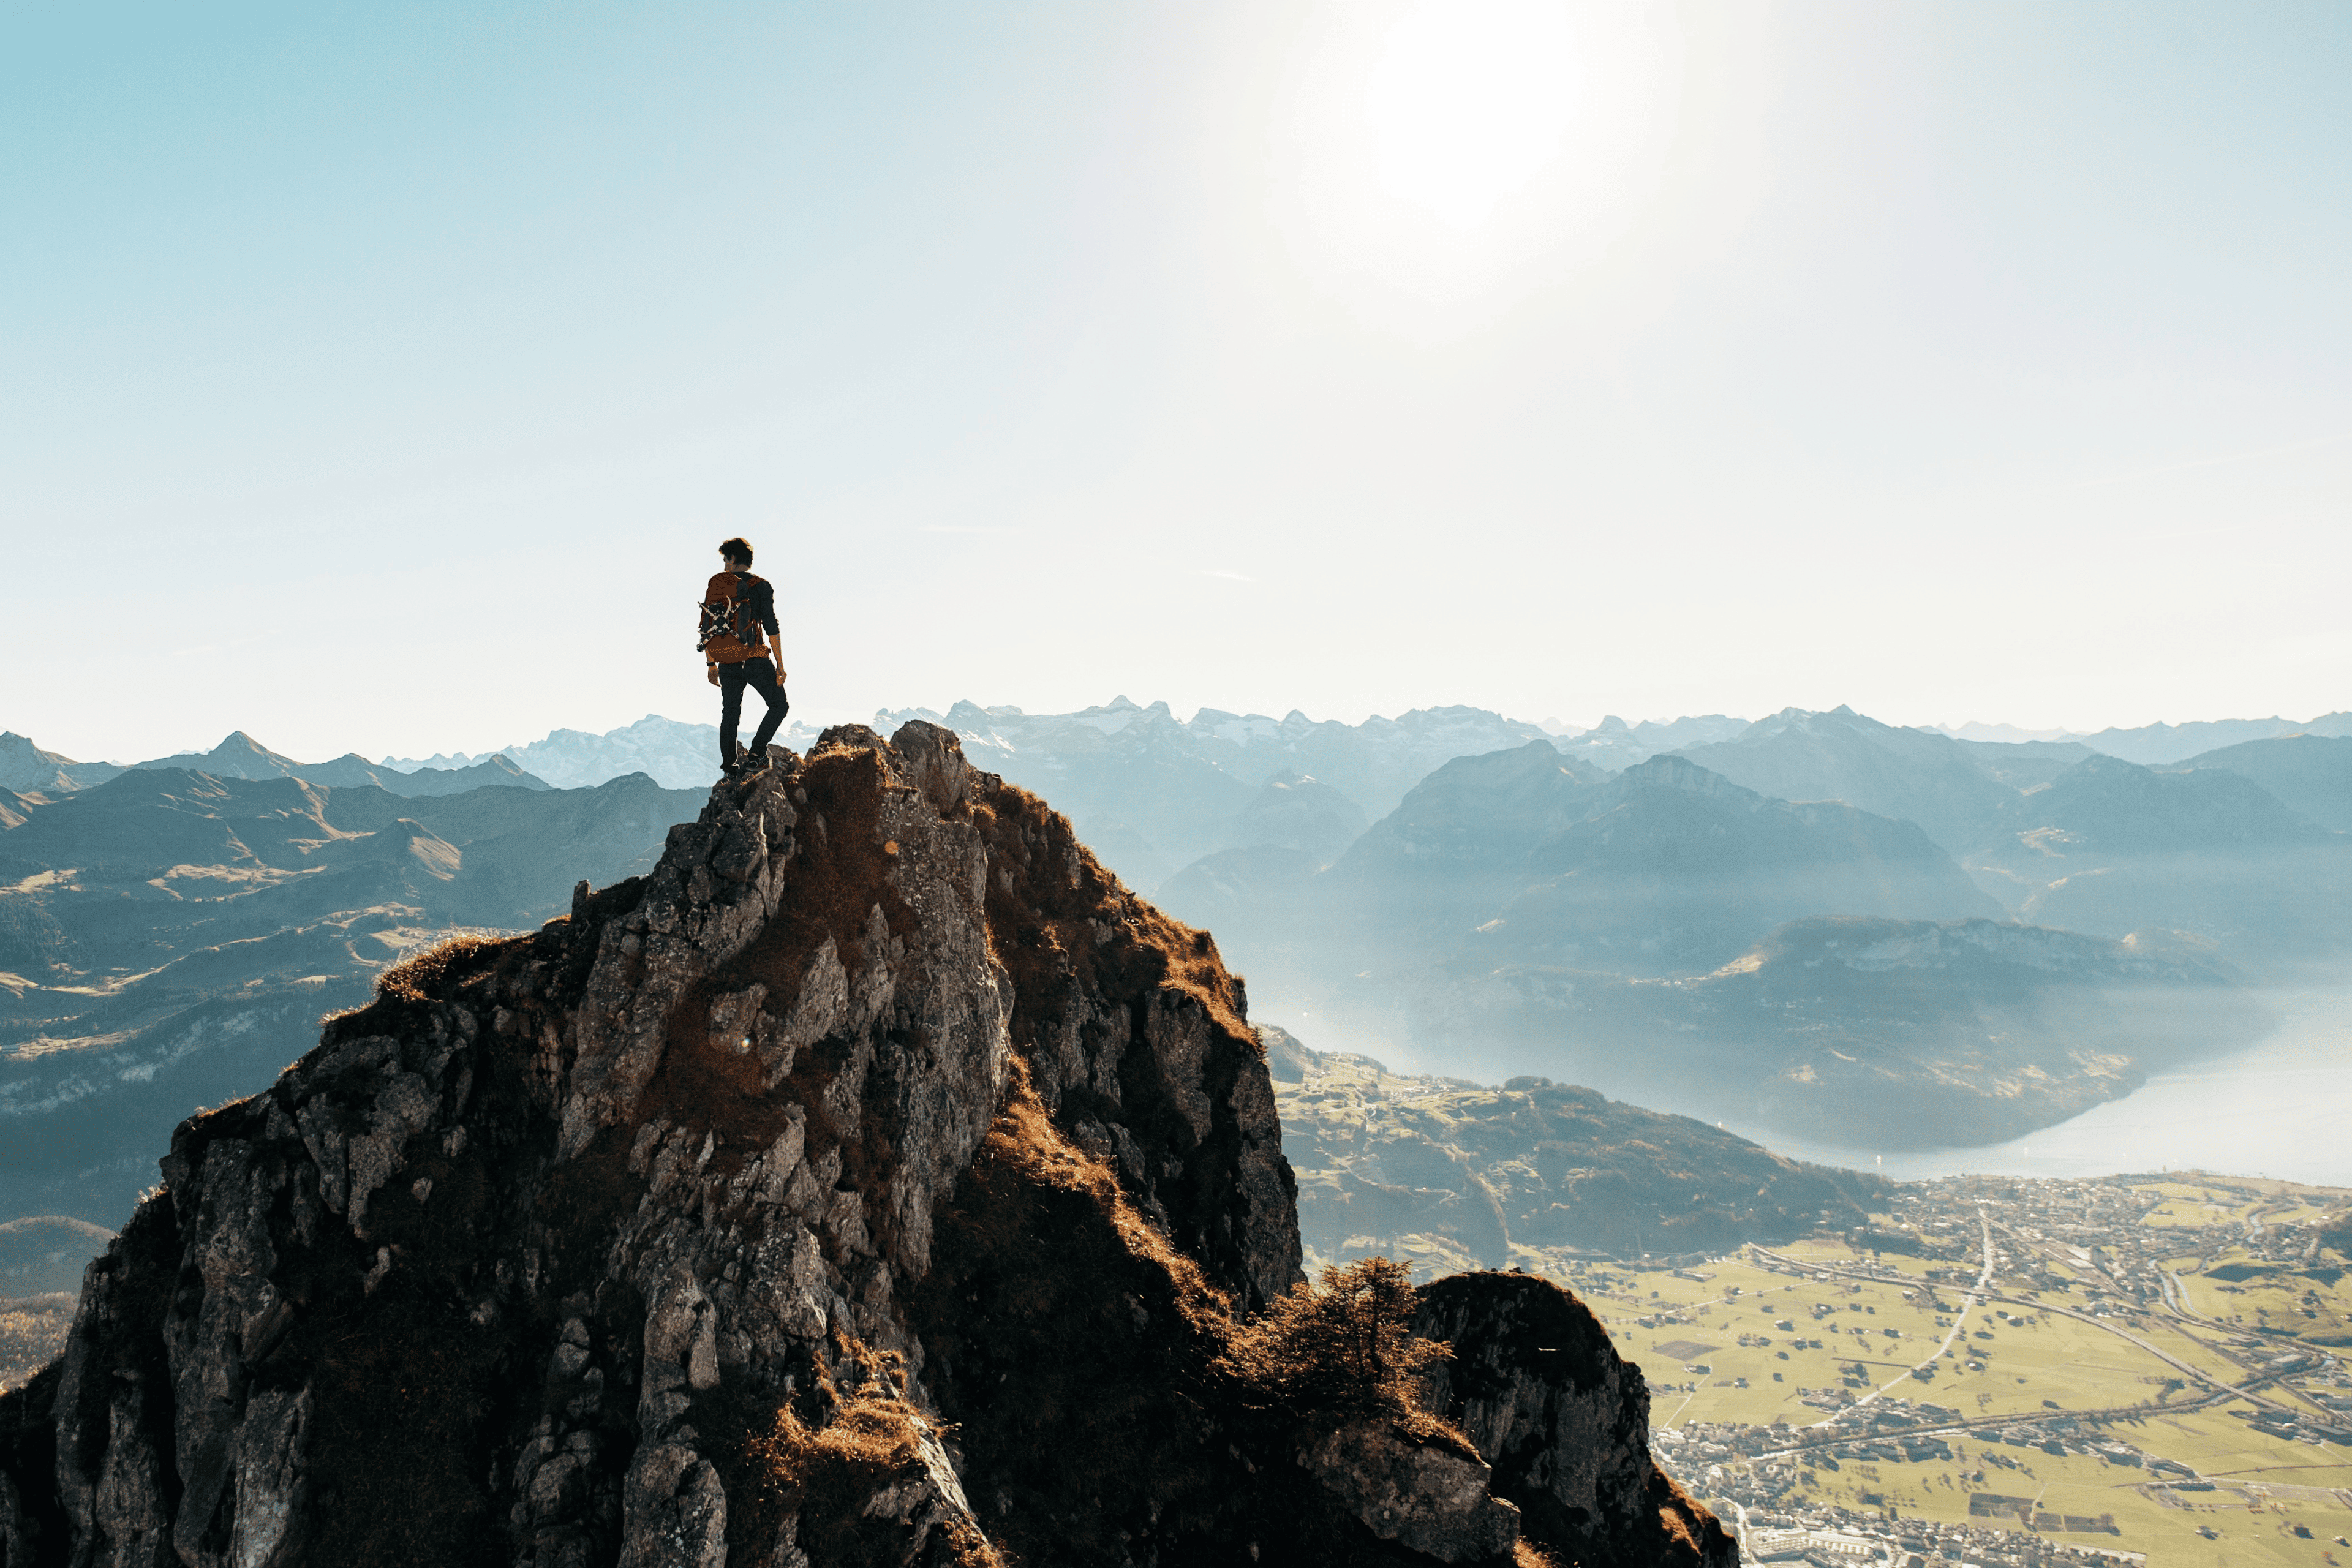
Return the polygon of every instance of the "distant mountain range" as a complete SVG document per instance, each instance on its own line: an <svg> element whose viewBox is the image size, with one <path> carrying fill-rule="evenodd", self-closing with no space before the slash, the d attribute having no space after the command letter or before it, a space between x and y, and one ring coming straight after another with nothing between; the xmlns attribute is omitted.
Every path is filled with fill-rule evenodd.
<svg viewBox="0 0 2352 1568"><path fill-rule="evenodd" d="M2011 725L1971 723L1951 728L1929 727L1915 731L1971 743L2070 745L2150 766L2170 765L2220 748L2294 734L2352 737L2352 711L2336 711L2303 722L2277 717L2105 729L2097 732L2028 731ZM1665 751L1682 751L1738 738L1749 727L1746 720L1714 715L1629 724L1612 715L1591 731L1558 731L1562 751L1611 767L1623 767Z"/></svg>
<svg viewBox="0 0 2352 1568"><path fill-rule="evenodd" d="M1275 753L1273 765L1249 763L1229 771L1254 783L1284 767L1335 784L1375 816L1393 806L1402 791L1444 760L1549 733L1565 754L1614 771L1659 754L1736 739L1751 727L1748 720L1711 714L1630 723L1612 714L1587 731L1547 721L1543 727L1465 707L1414 711L1391 721L1376 717L1359 726L1309 720L1296 710L1284 719L1202 709L1190 721L1175 721L1163 702L1144 710L1122 696L1101 707L1063 715L1028 715L1018 708L960 702L950 710L960 731L983 737L992 730L1055 751L1066 746L1068 723L1116 733L1124 715L1151 711L1185 729L1208 760L1222 765L1237 756ZM424 759L384 757L374 767L400 772L465 769L497 756L557 787L590 787L632 772L644 772L666 787L702 787L717 773L717 726L652 716L600 735L571 729L481 753L448 752ZM2301 722L2278 717L2107 729L2095 733L2021 731L2013 726L1977 723L1916 731L1963 741L2071 745L2149 765L2169 765L2224 747L2294 734L2352 738L2352 712L2337 711ZM84 787L121 772L121 763L74 762L7 731L0 734L0 787L21 791ZM819 731L796 721L779 735L782 744L803 750ZM878 725L917 715L947 723L950 716L918 708L880 711ZM1361 778L1337 753L1353 752L1360 769L1385 775L1378 781ZM192 752L154 760L163 765L191 765Z"/></svg>
<svg viewBox="0 0 2352 1568"><path fill-rule="evenodd" d="M133 764L138 771L173 770L201 773L218 778L253 779L296 778L333 788L375 787L394 795L412 797L453 795L492 785L546 791L551 785L502 755L491 755L467 766L404 772L377 768L354 752L322 763L303 764L272 751L240 730L233 732L209 752L183 753Z"/></svg>
<svg viewBox="0 0 2352 1568"><path fill-rule="evenodd" d="M1888 726L1843 708L1823 713L1785 710L1729 741L1689 748L1679 754L1750 789L1788 799L1845 801L1874 814L1916 822L2011 916L2036 923L2111 937L2173 931L2261 978L2323 979L2352 947L2352 738L2303 732L2235 743L2161 767L2134 764L2082 741L2010 743L1963 741L1929 731ZM2210 733L2219 726L2180 726L2171 735Z"/></svg>
<svg viewBox="0 0 2352 1568"><path fill-rule="evenodd" d="M0 788L21 793L75 790L98 784L123 771L120 765L103 763L80 763L37 746L29 738L12 731L0 731Z"/></svg>
<svg viewBox="0 0 2352 1568"><path fill-rule="evenodd" d="M1982 882L2025 919L2107 936L2160 931L2188 933L2256 974L2284 978L2335 973L2352 946L2352 838L2294 810L2236 767L2249 760L2242 755L2210 764L2202 756L2179 770L2149 770L2106 756L2094 756L2006 805L1997 825L1968 859ZM2312 781L2315 791L2352 786L2352 742L2305 737L2260 744L2286 748L2312 773L2334 773Z"/></svg>
<svg viewBox="0 0 2352 1568"><path fill-rule="evenodd" d="M973 705L877 715L933 718L960 731L971 760L1047 797L1127 882L1213 933L1265 1006L1327 1015L1501 1076L1529 1069L1682 1109L1738 1096L1788 1130L1886 1147L2003 1137L2126 1090L2156 1064L2256 1031L2263 1017L2240 983L2339 973L2352 945L2352 740L2345 714L2006 741L1886 725L1847 709L1623 723L1566 735L1474 708L1427 709L1356 724L1203 710L1186 720L1124 698L1072 714ZM299 763L238 731L210 751L121 767L78 761L0 735L0 1112L66 1093L38 1085L147 1083L219 1056L215 1045L332 1005L404 944L457 924L524 925L562 906L574 868L625 876L716 774L716 729L652 717L601 736L569 731L487 755ZM242 1066L204 1090L230 1092Z"/></svg>
<svg viewBox="0 0 2352 1568"><path fill-rule="evenodd" d="M1842 707L1822 714L1790 708L1750 725L1735 738L1684 749L1686 759L1758 793L1787 800L1840 800L1883 816L1915 822L1948 853L1959 853L1977 841L2018 789L1996 778L1979 759L1985 750L1930 731L1886 726Z"/></svg>
<svg viewBox="0 0 2352 1568"><path fill-rule="evenodd" d="M1794 803L1745 789L1677 754L1662 754L1615 774L1575 776L1571 764L1532 748L1449 763L1347 853L1329 872L1330 894L1367 935L1387 935L1391 952L1425 955L1466 928L1486 958L1581 964L1650 974L1708 971L1745 952L1760 934L1787 921L1826 912L1936 920L1996 915L2000 910L1913 824L1871 814L1837 799Z"/></svg>
<svg viewBox="0 0 2352 1568"><path fill-rule="evenodd" d="M1205 858L1158 889L1171 911L1216 930L1228 948L1254 956L1251 968L1357 974L1368 962L1402 973L1475 949L1479 962L1562 963L1648 976L1705 972L1734 959L1786 920L1845 913L1930 921L1998 916L2001 908L1915 825L1874 815L1838 801L1795 804L1746 790L1678 755L1661 755L1614 774L1570 760L1541 742L1445 763L1325 869L1280 847L1243 847Z"/></svg>
<svg viewBox="0 0 2352 1568"><path fill-rule="evenodd" d="M1621 718L1612 714L1591 731L1565 732L1556 737L1555 744L1566 755L1611 770L1630 767L1661 752L1730 739L1749 727L1747 720L1718 715L1685 717L1664 722L1646 721L1629 725Z"/></svg>
<svg viewBox="0 0 2352 1568"><path fill-rule="evenodd" d="M2128 730L2111 728L2089 734L2070 734L2059 738L2080 741L2097 752L2153 767L2182 763L2208 752L2251 742L2300 733L2329 737L2352 736L2352 711L2338 710L2300 722L2279 718L2195 721L2176 726L2160 723Z"/></svg>
<svg viewBox="0 0 2352 1568"><path fill-rule="evenodd" d="M2339 831L2352 832L2352 736L2306 732L2241 742L2201 753L2181 764L2189 770L2221 770L2252 781L2283 805L2314 823Z"/></svg>
<svg viewBox="0 0 2352 1568"><path fill-rule="evenodd" d="M2004 824L2009 801L2091 756L2119 754L2249 773L2256 760L2196 756L2193 742L2352 735L2352 713L2332 713L2301 725L2278 719L2105 731L2095 736L2005 742L1958 739L1939 731L1889 726L1842 708L1820 713L1790 709L1755 722L1717 715L1630 724L1612 717L1592 731L1559 734L1489 711L1466 708L1427 709L1358 725L1206 710L1179 721L1164 702L1141 706L1124 697L1072 714L1041 715L961 701L943 713L919 709L885 710L876 721L884 727L918 717L955 728L972 759L1055 802L1101 857L1136 888L1149 890L1199 865L1202 877L1239 882L1337 859L1328 832L1312 846L1280 835L1255 836L1239 819L1278 772L1320 787L1326 806L1376 823L1444 763L1542 741L1592 779L1673 752L1760 795L1788 801L1843 801L1874 816L1916 823L1942 851L1962 863ZM1255 859L1229 853L1264 844L1288 851ZM2325 767L2304 789L2328 789Z"/></svg>
<svg viewBox="0 0 2352 1568"><path fill-rule="evenodd" d="M574 879L615 881L653 863L671 826L698 812L703 792L667 792L638 774L585 791L513 784L491 764L477 764L503 781L454 794L402 797L373 784L333 788L301 776L233 777L174 767L133 768L95 786L53 796L0 790L0 1215L58 1213L115 1226L152 1175L154 1152L191 1108L252 1093L315 1041L320 1015L364 1001L374 975L403 952L457 929L530 927L568 908ZM229 746L226 760L260 771L270 752Z"/></svg>
<svg viewBox="0 0 2352 1568"><path fill-rule="evenodd" d="M210 752L181 753L125 766L103 763L79 763L42 749L13 731L0 733L0 789L22 795L58 795L95 787L131 771L183 770L236 779L297 778L334 788L370 786L410 797L457 794L491 784L542 791L551 786L501 755L488 756L467 766L404 772L376 768L354 752L320 763L301 763L271 750L244 731L233 731Z"/></svg>
<svg viewBox="0 0 2352 1568"><path fill-rule="evenodd" d="M559 788L592 787L632 773L645 773L665 788L708 789L720 773L718 726L651 716L600 735L569 729L555 730L541 741L505 747L496 753L446 753L424 760L385 758L380 766L396 772L469 768L495 757L508 760ZM779 731L778 743L804 752L820 732L795 721ZM742 738L748 742L751 727L746 724Z"/></svg>
<svg viewBox="0 0 2352 1568"><path fill-rule="evenodd" d="M1745 789L1683 755L1662 755L1612 775L1534 742L1442 766L1328 868L1284 846L1247 847L1205 857L1157 890L1169 911L1209 929L1275 1016L1335 1017L1351 1030L1409 1039L1417 1058L1497 1078L1528 1071L1572 1078L1650 1104L1747 1117L1822 1142L1891 1149L1983 1143L2055 1121L2135 1088L2153 1066L2251 1038L2267 1019L2214 949L2239 950L2254 935L2214 923L2235 909L2188 909L2211 929L2179 937L2185 920L2114 925L2116 900L2144 886L2111 875L2053 890L2013 879L2014 904L2110 897L2067 930L2037 906L2025 926L1918 826L1833 799L1795 803ZM2092 787L2106 777L2149 781L2158 795L2233 799L2242 847L2261 846L2263 858L2206 864L2204 883L2184 882L2173 858L2147 860L2157 890L2262 885L2302 889L2284 913L2305 928L2301 952L2322 952L2333 930L2312 910L2352 879L2331 874L2341 837L2300 821L2245 779L2217 771L2160 774L2096 754L2029 794L1972 772L1965 745L1837 712L1757 726L1757 742L1694 750L1884 801L1960 802L1942 820L1990 819L1989 842L2018 822L2097 820L2105 837L2076 833L2084 849L2142 854L2179 826L2160 812L2142 823Z"/></svg>
<svg viewBox="0 0 2352 1568"><path fill-rule="evenodd" d="M953 728L972 762L1042 795L1067 814L1091 848L1134 887L1148 889L1191 862L1249 837L1241 822L1278 804L1261 794L1279 777L1315 782L1319 808L1333 825L1370 819L1389 811L1431 771L1456 757L1549 741L1538 726L1463 707L1412 710L1393 720L1375 717L1357 725L1310 720L1296 710L1282 719L1203 709L1188 721L1176 720L1164 701L1140 706L1124 697L1070 715L1029 715L1015 708L957 703L943 715L922 708L884 711L876 722L887 729L914 718ZM1326 831L1316 841L1328 849L1331 837Z"/></svg>

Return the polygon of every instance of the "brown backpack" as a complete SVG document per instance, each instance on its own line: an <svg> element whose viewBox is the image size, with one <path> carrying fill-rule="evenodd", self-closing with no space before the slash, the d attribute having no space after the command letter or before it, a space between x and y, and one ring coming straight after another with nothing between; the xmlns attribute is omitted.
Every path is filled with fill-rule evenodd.
<svg viewBox="0 0 2352 1568"><path fill-rule="evenodd" d="M748 573L722 573L715 575L701 605L698 647L711 662L732 663L770 656L761 621L757 590L770 586L764 580Z"/></svg>

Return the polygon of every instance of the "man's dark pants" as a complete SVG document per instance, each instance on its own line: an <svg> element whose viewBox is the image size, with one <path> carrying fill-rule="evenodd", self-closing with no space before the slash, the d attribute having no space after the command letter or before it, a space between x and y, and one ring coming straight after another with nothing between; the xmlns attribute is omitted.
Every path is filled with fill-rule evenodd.
<svg viewBox="0 0 2352 1568"><path fill-rule="evenodd" d="M720 742L722 763L734 761L744 690L747 684L761 695L768 710L753 735L750 749L756 753L768 745L790 710L783 688L777 682L774 666L767 658L719 665L722 706Z"/></svg>

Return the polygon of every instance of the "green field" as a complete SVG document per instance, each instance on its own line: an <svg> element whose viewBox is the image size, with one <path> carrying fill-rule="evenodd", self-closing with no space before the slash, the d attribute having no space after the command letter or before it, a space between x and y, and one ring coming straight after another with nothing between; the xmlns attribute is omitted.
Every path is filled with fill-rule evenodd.
<svg viewBox="0 0 2352 1568"><path fill-rule="evenodd" d="M1955 1444L1953 1464L1845 1463L1838 1472L1818 1471L1815 1498L1855 1509L1892 1508L1896 1514L1985 1526L1994 1521L1970 1516L1969 1496L1977 1492L2033 1499L2037 1510L2089 1517L2112 1516L2117 1534L2058 1537L2071 1542L2147 1553L2153 1568L2211 1564L2237 1568L2318 1568L2352 1562L2352 1553L2333 1542L2352 1529L2352 1509L2335 1497L2300 1495L2308 1490L2352 1484L2346 1464L2263 1466L2263 1474L2244 1479L2286 1490L2261 1500L2226 1489L2180 1495L2178 1505L2158 1500L2141 1476L2093 1457L2058 1457L1965 1441ZM2226 1416L2164 1417L2168 1436L2214 1459L2272 1458L2242 1452ZM2144 1428L2126 1426L2117 1432L2134 1444L2155 1447L2160 1439Z"/></svg>
<svg viewBox="0 0 2352 1568"><path fill-rule="evenodd" d="M2293 1271L2269 1267L2247 1279L2231 1279L2225 1275L2234 1266L2245 1266L2244 1253L2233 1248L2206 1257L2201 1274L2182 1276L2179 1282L2193 1310L2203 1317L2239 1327L2273 1329L2318 1345L2352 1345L2352 1274L2333 1270Z"/></svg>
<svg viewBox="0 0 2352 1568"><path fill-rule="evenodd" d="M1822 1415L1800 1404L1801 1390L1845 1385L1844 1368L1860 1362L1873 1388L1900 1380L1896 1394L1958 1408L1967 1416L2044 1412L2050 1405L2078 1411L2110 1408L2158 1399L2184 1380L2159 1359L2105 1330L2053 1313L1996 1303L1978 1308L1946 1352L1935 1355L1966 1293L1958 1287L1790 1279L1742 1261L1692 1269L1705 1280L1679 1278L1668 1271L1607 1270L1632 1282L1626 1290L1585 1293L1625 1354L1659 1384L1703 1384L1684 1400L1658 1402L1658 1419L1811 1423ZM2165 1327L2133 1331L2219 1377L2240 1375L2234 1364ZM1712 1346L1705 1356L1678 1355L1664 1347L1678 1342ZM1925 1381L1907 1376L1907 1368L1932 1356L1935 1373ZM1816 1244L1805 1256L1853 1260ZM1687 1321L1658 1322L1659 1311L1674 1311ZM1686 1369L1703 1362L1712 1369L1703 1377Z"/></svg>
<svg viewBox="0 0 2352 1568"><path fill-rule="evenodd" d="M1872 1391L1958 1410L1964 1419L2137 1409L2100 1423L2097 1434L2196 1469L2216 1489L2177 1493L2152 1484L2148 1470L2105 1458L2008 1446L1986 1429L1947 1434L1954 1458L1944 1460L1811 1463L1790 1500L2000 1529L2002 1521L1969 1512L1972 1493L2032 1500L2038 1512L2112 1519L2119 1534L2056 1537L2076 1544L2147 1553L2154 1566L2250 1564L2351 1568L2352 1489L2352 1448L2270 1436L2228 1413L2239 1401L2198 1408L2207 1391L2111 1328L2060 1314L2065 1295L2028 1301L2025 1280L1995 1280L1995 1291L2018 1300L1990 1300L1958 1319L1967 1287L1923 1280L1927 1263L1890 1255L1875 1261L1901 1271L1897 1281L1789 1277L1741 1258L1681 1269L1586 1262L1559 1271L1606 1322L1618 1347L1654 1384L1653 1424L1788 1422L1792 1444L1826 1414L1801 1402L1803 1390L1838 1389L1858 1400ZM2160 1312L2119 1314L2112 1325L2225 1383L2249 1375L2219 1329L2178 1323ZM2232 1297L2197 1279L2197 1302L2212 1299L2251 1321L2264 1308L2276 1316L2297 1292L2245 1285ZM1857 1267L1864 1261L1836 1241L1818 1239L1773 1250L1811 1266ZM2317 1409L2308 1391L2274 1384L2269 1392ZM1932 1359L1934 1376L1919 1381L1906 1368ZM1949 1355L1937 1350L1957 1321Z"/></svg>

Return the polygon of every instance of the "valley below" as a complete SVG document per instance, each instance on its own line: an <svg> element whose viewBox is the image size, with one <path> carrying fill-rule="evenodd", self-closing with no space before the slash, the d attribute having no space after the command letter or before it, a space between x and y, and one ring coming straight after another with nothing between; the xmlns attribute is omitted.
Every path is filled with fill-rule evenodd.
<svg viewBox="0 0 2352 1568"><path fill-rule="evenodd" d="M2318 1562L2352 1526L2352 1286L2347 1278L2346 1190L2189 1172L2078 1181L1970 1177L1905 1184L1869 1232L1682 1258L1570 1263L1567 1274L1651 1380L1657 1447L1667 1466L1742 1529L1750 1559L1794 1561L1808 1554L2000 1564L2074 1561L2299 1564Z"/></svg>
<svg viewBox="0 0 2352 1568"><path fill-rule="evenodd" d="M1639 754L1630 731L1579 748L1465 710L1357 728L1205 713L1189 725L1129 703L1075 717L957 709L983 762L1060 788L1089 844L1249 974L1309 1268L1390 1256L1425 1279L1514 1268L1570 1286L1650 1379L1660 1459L1747 1530L1751 1557L2038 1564L2110 1553L2298 1564L2352 1520L2347 1190L2352 1187L2352 993L2343 986L2336 775L2352 742L2263 741L2295 811L2240 773L2161 771L2056 747L1980 755L1847 715L1784 716L1761 735L1712 720L1690 755ZM704 795L646 776L656 742L683 776L699 737L651 719L613 737L556 737L529 758L562 776L553 787L501 754L410 774L352 757L309 768L235 735L213 752L121 771L47 757L0 811L0 1386L23 1381L63 1344L82 1263L121 1225L181 1117L255 1091L316 1039L321 1016L366 1004L388 965L454 933L526 930L653 866ZM1758 786L1865 797L1790 802Z"/></svg>

